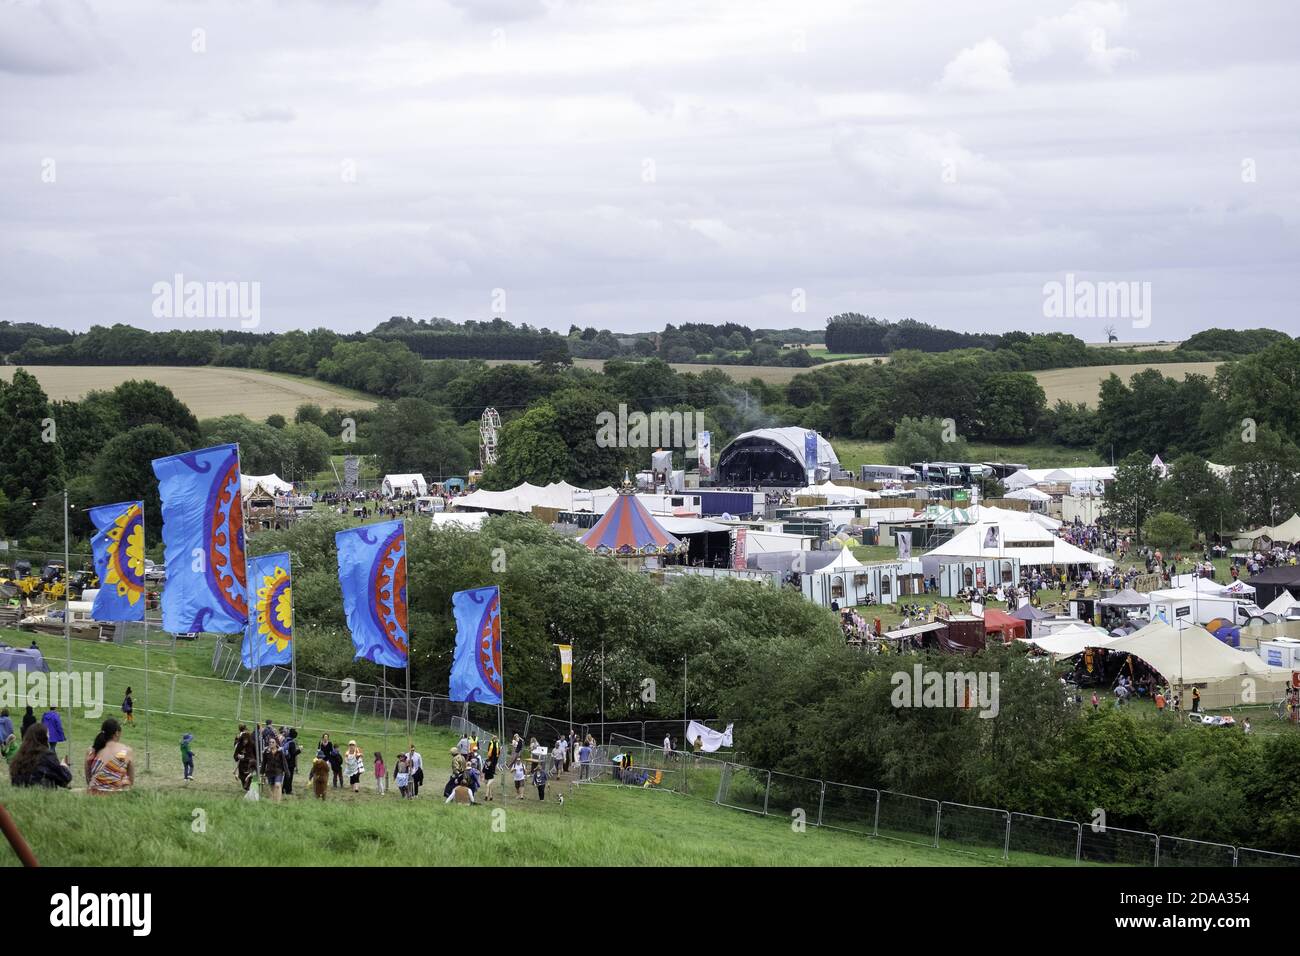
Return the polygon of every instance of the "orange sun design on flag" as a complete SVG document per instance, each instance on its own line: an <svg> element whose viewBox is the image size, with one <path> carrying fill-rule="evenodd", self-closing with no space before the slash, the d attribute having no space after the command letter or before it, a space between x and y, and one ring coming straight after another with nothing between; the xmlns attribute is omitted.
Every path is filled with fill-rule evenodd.
<svg viewBox="0 0 1300 956"><path fill-rule="evenodd" d="M105 532L107 539L107 553L106 584L115 588L119 597L124 597L134 606L144 594L144 552L143 515L139 505L133 505L124 511Z"/></svg>
<svg viewBox="0 0 1300 956"><path fill-rule="evenodd" d="M283 652L289 645L292 638L292 614L291 581L289 574L284 568L276 567L273 574L263 576L262 583L258 588L256 605L259 636L265 641L265 645Z"/></svg>

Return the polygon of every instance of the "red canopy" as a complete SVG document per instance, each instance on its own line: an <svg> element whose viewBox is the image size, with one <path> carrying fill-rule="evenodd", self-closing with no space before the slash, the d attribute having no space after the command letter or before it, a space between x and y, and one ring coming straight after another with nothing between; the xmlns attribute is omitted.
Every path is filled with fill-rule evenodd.
<svg viewBox="0 0 1300 956"><path fill-rule="evenodd" d="M993 608L986 608L984 612L984 621L986 634L1000 634L1005 644L1015 639L1024 637L1026 632L1026 621L1015 618L1004 612Z"/></svg>

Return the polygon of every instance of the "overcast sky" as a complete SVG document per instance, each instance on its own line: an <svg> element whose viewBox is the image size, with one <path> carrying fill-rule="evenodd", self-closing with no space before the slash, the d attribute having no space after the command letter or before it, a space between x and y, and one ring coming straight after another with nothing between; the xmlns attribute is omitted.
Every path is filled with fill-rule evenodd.
<svg viewBox="0 0 1300 956"><path fill-rule="evenodd" d="M169 322L152 316L154 283L172 280L259 282L261 328L366 329L392 315L486 320L498 305L509 320L564 330L572 323L632 331L688 321L815 327L844 310L969 330L1067 330L1096 342L1110 323L1123 340L1178 339L1199 328L1269 326L1297 334L1300 4L1285 0L1232 4L1185 0L1121 3L1032 0L982 3L508 0L44 3L0 0L0 317L79 327L121 321L145 327L217 327L221 319ZM1101 318L1045 318L1044 283L1149 281L1151 327Z"/></svg>

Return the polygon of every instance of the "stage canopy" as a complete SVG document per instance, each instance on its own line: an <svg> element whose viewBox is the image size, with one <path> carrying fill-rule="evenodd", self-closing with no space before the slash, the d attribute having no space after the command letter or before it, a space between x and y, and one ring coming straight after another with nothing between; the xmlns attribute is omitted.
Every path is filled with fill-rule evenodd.
<svg viewBox="0 0 1300 956"><path fill-rule="evenodd" d="M817 468L824 476L839 471L840 465L834 450L828 441L810 430L798 427L783 427L753 430L738 436L723 449L718 459L717 480L721 486L754 486L762 484L800 488L807 484L808 472L805 466L805 448L808 441L815 441L817 452Z"/></svg>
<svg viewBox="0 0 1300 956"><path fill-rule="evenodd" d="M1055 536L1051 532L1026 518L1015 520L1002 520L972 525L957 534L949 541L926 553L925 559L1018 559L1022 567L1060 565L1084 565L1107 569L1114 566L1111 560L1085 551Z"/></svg>
<svg viewBox="0 0 1300 956"><path fill-rule="evenodd" d="M271 497L293 493L293 486L275 474L261 475L261 476L241 474L241 495L245 501L259 494Z"/></svg>

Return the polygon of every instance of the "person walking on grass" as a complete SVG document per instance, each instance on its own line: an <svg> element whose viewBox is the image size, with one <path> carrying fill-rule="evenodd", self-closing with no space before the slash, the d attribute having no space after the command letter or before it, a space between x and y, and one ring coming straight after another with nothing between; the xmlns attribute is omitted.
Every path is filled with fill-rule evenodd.
<svg viewBox="0 0 1300 956"><path fill-rule="evenodd" d="M405 753L399 753L395 769L395 784L403 800L408 799L410 795L409 791L410 787L409 759Z"/></svg>
<svg viewBox="0 0 1300 956"><path fill-rule="evenodd" d="M133 693L132 689L129 685L126 689L122 705L122 711L124 715L125 722L128 724L134 724L133 703Z"/></svg>
<svg viewBox="0 0 1300 956"><path fill-rule="evenodd" d="M425 777L422 765L422 756L417 750L413 742L409 742L408 761L410 768L410 794L413 798L418 797L419 791L423 785Z"/></svg>
<svg viewBox="0 0 1300 956"><path fill-rule="evenodd" d="M516 755L510 767L512 773L517 799L523 800L523 788L526 776L524 763L521 757Z"/></svg>
<svg viewBox="0 0 1300 956"><path fill-rule="evenodd" d="M374 755L373 767L376 784L377 793L381 796L385 795L387 788L387 769L383 758L381 752L375 752Z"/></svg>
<svg viewBox="0 0 1300 956"><path fill-rule="evenodd" d="M66 737L60 716L57 707L51 706L42 716L41 720L47 731L51 750L57 752L57 744L64 742Z"/></svg>
<svg viewBox="0 0 1300 956"><path fill-rule="evenodd" d="M266 750L262 758L262 769L271 790L271 798L273 802L281 802L284 782L287 770L284 752L280 747L278 737L272 736L269 740Z"/></svg>
<svg viewBox="0 0 1300 956"><path fill-rule="evenodd" d="M21 722L21 726L19 732L19 738L25 740L27 730L33 724L38 721L34 714L32 706L28 705L25 710L25 713Z"/></svg>
<svg viewBox="0 0 1300 956"><path fill-rule="evenodd" d="M233 755L235 766L235 773L244 791L248 792L256 772L257 758L255 741L246 724L241 723L236 737Z"/></svg>
<svg viewBox="0 0 1300 956"><path fill-rule="evenodd" d="M346 772L348 779L354 793L360 793L360 779L364 771L364 755L354 739L349 741L345 758Z"/></svg>
<svg viewBox="0 0 1300 956"><path fill-rule="evenodd" d="M533 772L532 777L532 783L537 789L539 801L545 801L545 788L548 781L548 776L543 766L539 764Z"/></svg>
<svg viewBox="0 0 1300 956"><path fill-rule="evenodd" d="M283 736L284 740L283 746L286 768L283 790L284 795L292 795L293 780L297 770L297 762L302 749L297 739L298 735L296 729L290 727Z"/></svg>
<svg viewBox="0 0 1300 956"><path fill-rule="evenodd" d="M182 736L180 743L180 748L182 760L183 774L183 780L190 781L193 779L194 769L194 760L193 743L194 737L192 733L187 733Z"/></svg>
<svg viewBox="0 0 1300 956"><path fill-rule="evenodd" d="M486 758L483 762L482 774L485 782L485 801L490 803L493 799L494 781L496 775L500 754L500 746L497 737L493 735L487 749Z"/></svg>
<svg viewBox="0 0 1300 956"><path fill-rule="evenodd" d="M325 756L324 751L318 750L310 769L308 779L315 797L320 800L325 800L329 785L330 769L328 761Z"/></svg>
<svg viewBox="0 0 1300 956"><path fill-rule="evenodd" d="M589 742L584 741L578 751L579 763L579 780L583 780L590 779L590 774L592 754L592 748Z"/></svg>

